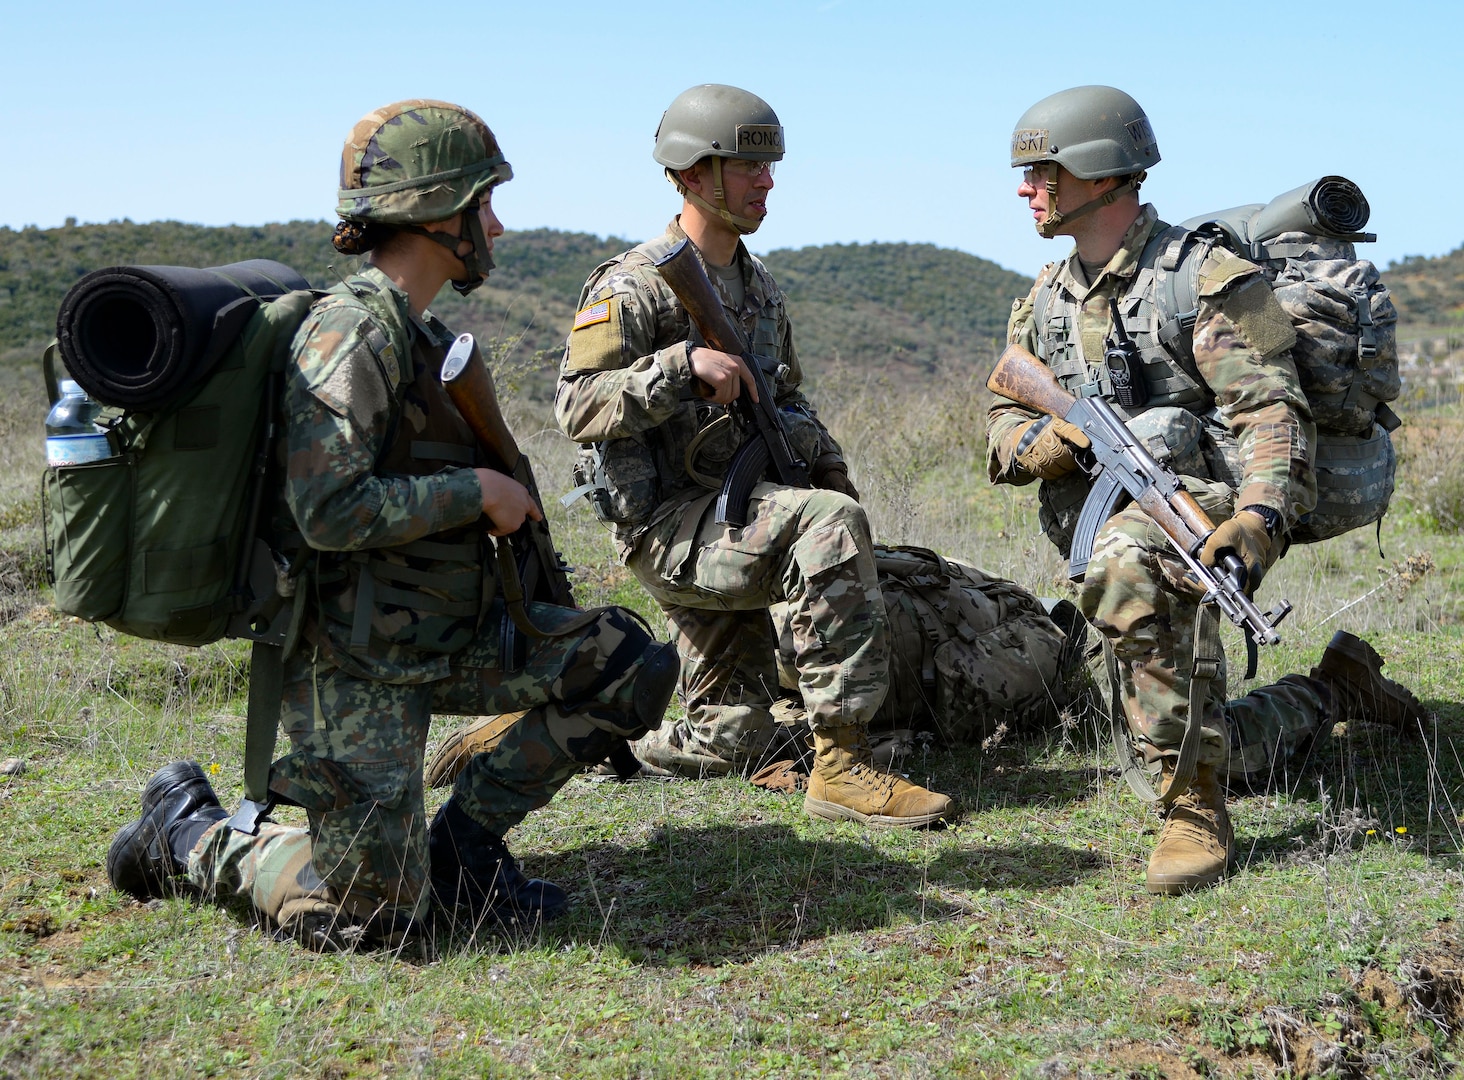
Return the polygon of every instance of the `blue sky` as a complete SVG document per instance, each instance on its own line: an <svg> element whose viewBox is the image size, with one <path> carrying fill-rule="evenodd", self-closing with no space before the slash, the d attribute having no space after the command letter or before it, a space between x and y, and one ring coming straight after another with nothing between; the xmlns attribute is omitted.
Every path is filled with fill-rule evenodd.
<svg viewBox="0 0 1464 1080"><path fill-rule="evenodd" d="M18 108L0 181L0 225L55 227L67 217L249 224L332 215L340 143L360 114L400 97L437 97L471 106L495 129L517 175L494 200L510 229L544 226L640 239L658 233L677 203L649 155L659 114L680 89L710 80L755 90L781 114L789 149L753 250L833 242L924 241L962 249L1028 274L1067 248L1036 237L1007 163L1009 133L1023 110L1040 96L1094 81L1128 89L1148 111L1164 158L1144 190L1169 220L1270 197L1327 172L1350 176L1368 193L1379 242L1363 249L1375 261L1445 253L1464 243L1464 201L1459 194L1464 127L1457 71L1464 5L1422 0L1181 4L1036 2L1017 4L784 0L783 4L637 3L287 3L3 2L0 32L8 46L0 90Z"/></svg>

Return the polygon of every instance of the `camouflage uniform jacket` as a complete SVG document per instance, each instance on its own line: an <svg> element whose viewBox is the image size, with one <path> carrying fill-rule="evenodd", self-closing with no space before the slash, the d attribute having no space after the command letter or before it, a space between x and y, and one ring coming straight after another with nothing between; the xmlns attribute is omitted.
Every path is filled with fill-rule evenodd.
<svg viewBox="0 0 1464 1080"><path fill-rule="evenodd" d="M662 237L619 255L596 268L584 286L563 359L554 407L560 428L583 447L575 468L576 481L585 486L598 517L611 526L623 558L646 528L677 507L719 485L730 459L745 435L727 407L706 402L696 394L689 362L690 346L701 343L680 303L652 265L686 235L675 219ZM739 243L736 258L742 273L744 300L736 305L716 273L708 273L728 312L747 336L770 381L796 451L816 470L843 459L840 449L799 389L803 376L794 347L784 296L765 267ZM597 478L604 485L589 491Z"/></svg>
<svg viewBox="0 0 1464 1080"><path fill-rule="evenodd" d="M1193 331L1193 364L1179 362L1157 338L1155 257L1169 228L1146 203L1112 258L1089 285L1078 263L1076 252L1042 270L1027 297L1014 301L1007 342L1021 345L1049 365L1070 393L1097 392L1114 401L1103 360L1105 340L1113 331L1109 298L1116 298L1126 330L1137 346L1150 398L1143 406L1118 410L1151 450L1175 471L1234 494L1236 506L1258 504L1275 508L1290 526L1316 503L1316 483L1312 463L1317 435L1289 350L1296 335L1259 268L1222 248L1211 249L1200 268L1200 303ZM998 396L988 413L988 471L994 483L1029 484L1034 478L1014 460L1021 427L1039 414ZM1066 553L1089 483L1079 472L1042 484L1040 517L1044 531Z"/></svg>
<svg viewBox="0 0 1464 1080"><path fill-rule="evenodd" d="M407 683L434 681L448 675L448 654L472 639L478 616L492 594L477 523L482 513L480 485L470 467L477 462L475 440L434 377L453 336L429 311L413 319L407 295L369 263L350 281L315 303L293 342L284 395L285 459L281 526L296 529L316 557L302 588L309 590L302 633L322 658L360 677Z"/></svg>

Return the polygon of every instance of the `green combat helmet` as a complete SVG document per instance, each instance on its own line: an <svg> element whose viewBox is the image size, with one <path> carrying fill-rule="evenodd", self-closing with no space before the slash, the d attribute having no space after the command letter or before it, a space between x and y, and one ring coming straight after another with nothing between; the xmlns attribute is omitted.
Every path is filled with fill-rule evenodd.
<svg viewBox="0 0 1464 1080"><path fill-rule="evenodd" d="M463 295L480 285L494 265L477 211L485 191L512 178L512 170L489 127L474 113L457 105L429 99L409 99L375 110L357 122L343 149L337 215L346 221L390 226L425 235L455 254L462 239L470 239L474 248L463 260L467 276L451 283ZM423 224L445 221L455 216L463 218L457 236L422 229Z"/></svg>
<svg viewBox="0 0 1464 1080"><path fill-rule="evenodd" d="M679 94L664 113L656 132L653 158L664 167L679 193L699 207L717 215L744 235L754 232L762 222L731 214L726 206L722 180L722 159L727 158L775 163L784 157L784 132L775 112L763 99L747 91L727 85L703 83ZM711 157L715 206L685 188L677 174L707 157Z"/></svg>
<svg viewBox="0 0 1464 1080"><path fill-rule="evenodd" d="M1095 85L1072 88L1050 95L1030 107L1018 121L1011 140L1011 166L1024 169L1039 164L1057 163L1078 179L1090 180L1113 176L1127 177L1126 181L1102 196L1066 213L1057 212L1056 169L1047 169L1048 213L1036 226L1042 237L1051 238L1059 226L1111 203L1130 190L1137 191L1144 178L1146 169L1161 160L1153 131L1145 112L1131 96L1113 87Z"/></svg>

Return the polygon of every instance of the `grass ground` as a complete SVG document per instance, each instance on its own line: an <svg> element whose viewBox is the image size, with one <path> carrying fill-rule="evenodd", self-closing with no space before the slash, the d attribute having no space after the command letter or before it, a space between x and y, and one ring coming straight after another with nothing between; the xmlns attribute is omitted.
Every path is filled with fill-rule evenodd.
<svg viewBox="0 0 1464 1080"><path fill-rule="evenodd" d="M1307 667L1339 626L1368 636L1432 712L1427 726L1402 735L1354 720L1340 726L1305 771L1234 804L1241 865L1223 886L1166 900L1144 894L1141 873L1158 826L1123 788L1098 735L1082 726L916 757L910 774L957 796L967 811L959 826L938 832L875 832L808 819L798 799L732 781L607 783L578 779L509 837L528 871L563 883L575 897L571 914L550 926L460 939L441 952L320 956L271 940L243 915L176 899L139 905L109 889L101 861L112 832L135 813L142 783L162 762L189 757L213 767L225 802L239 798L247 651L235 642L191 650L145 643L57 616L44 601L35 508L43 402L29 370L0 369L0 758L23 759L25 770L0 780L0 1077L753 1076L1428 1076L1453 1074L1464 1051L1464 938L1459 925L1464 717L1464 539L1439 524L1464 438L1459 407L1409 419L1399 497L1383 528L1292 552L1263 589L1297 604L1282 645L1263 654L1261 681ZM844 433L880 537L936 547L1047 592L1060 588L1061 566L1036 531L1032 492L988 488L980 471L981 393L963 382L924 396L834 372L820 389L832 427ZM584 510L550 509L585 604L612 599L651 611ZM544 429L542 407L515 419L547 495L567 486L567 447Z"/></svg>

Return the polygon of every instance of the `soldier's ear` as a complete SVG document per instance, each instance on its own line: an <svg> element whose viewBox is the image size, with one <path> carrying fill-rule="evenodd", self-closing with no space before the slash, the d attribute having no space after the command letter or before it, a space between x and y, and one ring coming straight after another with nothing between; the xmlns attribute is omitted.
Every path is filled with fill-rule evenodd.
<svg viewBox="0 0 1464 1080"><path fill-rule="evenodd" d="M708 192L704 190L704 186L708 183L709 165L708 159L702 159L686 169L680 170L679 174L682 183L687 189L704 198L708 196Z"/></svg>

